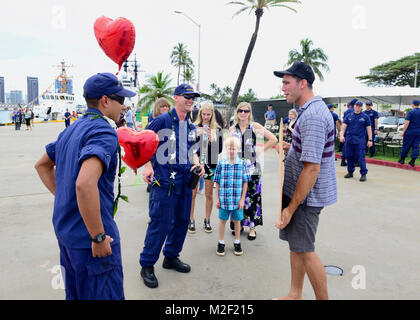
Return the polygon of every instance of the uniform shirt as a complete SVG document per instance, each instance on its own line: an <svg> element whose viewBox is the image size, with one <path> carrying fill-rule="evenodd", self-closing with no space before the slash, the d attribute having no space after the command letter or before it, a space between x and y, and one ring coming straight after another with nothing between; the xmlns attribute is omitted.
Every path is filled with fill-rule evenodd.
<svg viewBox="0 0 420 320"><path fill-rule="evenodd" d="M276 119L276 114L274 110L269 111L271 110L268 111L265 113L267 120L272 120Z"/></svg>
<svg viewBox="0 0 420 320"><path fill-rule="evenodd" d="M369 116L362 112L358 114L354 112L349 114L345 117L344 122L347 126L346 131L347 132L346 137L346 142L350 144L362 144L366 143L366 137L367 133L366 128L370 125L370 121Z"/></svg>
<svg viewBox="0 0 420 320"><path fill-rule="evenodd" d="M336 181L334 127L333 119L329 110L321 97L317 96L308 101L306 104L299 109L299 116L296 122L293 132L292 143L286 158L285 167L284 185L283 190L284 194L292 199L299 178L304 166L304 162L314 163L320 165L320 171L316 183L304 201L308 206L317 207L324 207L333 204L337 201L337 183Z"/></svg>
<svg viewBox="0 0 420 320"><path fill-rule="evenodd" d="M46 152L56 167L56 191L54 203L53 224L58 240L70 248L91 248L90 236L79 211L76 195L76 181L83 161L95 156L100 159L103 165L103 172L98 182L101 216L105 233L114 239L114 243L118 243L120 238L118 229L113 217L114 187L114 182L118 160L117 156L118 146L118 135L108 122L100 118L90 120L94 116L89 115L81 118L59 135L56 141L46 146ZM102 114L96 109L88 108L87 113Z"/></svg>
<svg viewBox="0 0 420 320"><path fill-rule="evenodd" d="M189 195L193 192L189 186L191 178L191 174L190 170L192 166L191 160L192 154L197 152L196 137L196 129L187 116L185 121L180 121L175 109L176 108L172 108L171 113L167 112L156 117L148 124L146 128L154 131L158 134L160 142L157 150L153 158L153 163L154 177L159 183L161 187L168 189L170 185L170 176L171 178L169 159L171 155L171 138L174 138L176 142L174 158L174 162L172 165L172 175L175 186L174 190L174 194L179 195ZM174 127L174 136L172 130L172 123Z"/></svg>
<svg viewBox="0 0 420 320"><path fill-rule="evenodd" d="M72 115L68 112L67 111L64 115L65 118L69 117ZM70 121L70 117L69 119L65 119L66 122L69 122Z"/></svg>
<svg viewBox="0 0 420 320"><path fill-rule="evenodd" d="M350 114L354 112L354 107L351 107L349 108L344 112L343 117L343 122L345 118Z"/></svg>
<svg viewBox="0 0 420 320"><path fill-rule="evenodd" d="M372 109L370 110L365 110L364 113L369 116L370 122L372 129L372 133L374 132L375 128L375 119L379 119L379 113Z"/></svg>
<svg viewBox="0 0 420 320"><path fill-rule="evenodd" d="M251 178L247 169L245 161L236 156L234 164L230 164L227 157L222 158L219 162L216 168L214 182L219 184L219 195L220 205L221 209L228 210L237 210L240 199L242 195L243 187L243 183L251 181Z"/></svg>
<svg viewBox="0 0 420 320"><path fill-rule="evenodd" d="M339 116L335 113L332 111L330 111L333 118L334 124L334 131L336 135L336 122L339 121Z"/></svg>
<svg viewBox="0 0 420 320"><path fill-rule="evenodd" d="M408 112L406 118L406 120L410 121L410 123L406 131L406 134L413 135L420 135L420 108L414 108Z"/></svg>

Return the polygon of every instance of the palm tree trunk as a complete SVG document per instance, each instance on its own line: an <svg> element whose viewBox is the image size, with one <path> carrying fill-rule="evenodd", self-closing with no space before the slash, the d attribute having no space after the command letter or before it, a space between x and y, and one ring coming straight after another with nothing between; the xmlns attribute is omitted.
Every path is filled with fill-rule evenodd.
<svg viewBox="0 0 420 320"><path fill-rule="evenodd" d="M227 113L227 123L229 123L231 117L236 104L239 93L250 59L257 39L261 17L263 13L263 9L258 9L255 11L256 17L256 22L255 29L250 41L239 75L233 91L231 99Z"/></svg>

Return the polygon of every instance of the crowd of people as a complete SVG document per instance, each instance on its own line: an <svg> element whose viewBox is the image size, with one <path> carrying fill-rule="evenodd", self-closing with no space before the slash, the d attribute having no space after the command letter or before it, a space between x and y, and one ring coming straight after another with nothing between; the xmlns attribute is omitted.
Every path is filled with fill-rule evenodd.
<svg viewBox="0 0 420 320"><path fill-rule="evenodd" d="M12 114L12 120L15 125L15 130L17 131L21 129L22 123L26 123L26 129L24 130L32 130L33 126L34 116L33 110L32 109L28 107L23 108L25 107L19 105L19 106L14 108Z"/></svg>
<svg viewBox="0 0 420 320"><path fill-rule="evenodd" d="M200 96L189 84L182 84L174 89L174 106L164 97L156 101L146 129L156 132L160 139L158 150L150 161L143 166L142 178L149 184L149 218L143 248L139 254L140 276L145 286L152 288L159 287L154 267L162 252L164 257L162 267L184 273L191 272L191 265L182 261L180 257L187 234L195 232L195 205L199 179L204 178L205 200L205 215L202 226L205 232L212 233L211 217L214 206L218 211L218 241L215 245L215 255L225 256L225 230L228 219L234 236L232 249L233 255L240 256L247 250L239 238L245 227L249 228L247 239L254 242L257 238L256 227L263 225L262 186L262 165L260 155L277 145L277 150L286 152L281 217L278 224L280 239L288 242L290 251L291 281L290 292L280 299L301 299L305 274L309 277L317 299L328 299L325 268L315 251L315 238L322 209L337 202L337 189L335 159L335 142L338 130L345 149L350 175L355 160L359 159L361 170L365 170L361 157L367 146L371 147L376 128L370 125L370 115L361 112L361 103L355 101L353 111L349 111L341 124L319 96L315 96L312 88L315 78L312 68L303 62L295 62L289 69L273 73L283 81L282 88L288 103L299 105L299 111L290 110L283 144L279 145L275 135L253 119L252 104L245 102L239 103L234 114L234 123L229 127L210 101L202 102L200 110L194 110L194 100ZM41 180L55 197L53 224L59 245L61 265L65 268L66 299L124 299L123 276L120 238L118 228L113 217L115 212L114 181L121 155L116 128L124 125L135 129L135 119L129 107L125 110L124 99L136 95L122 86L114 74L100 73L89 78L84 85L84 97L88 106L86 114L62 133L57 140L47 145L45 153L35 166ZM273 111L271 105L265 121L273 121ZM257 136L263 137L264 143L257 143ZM410 116L413 125L418 114ZM407 135L412 134L407 124Z"/></svg>

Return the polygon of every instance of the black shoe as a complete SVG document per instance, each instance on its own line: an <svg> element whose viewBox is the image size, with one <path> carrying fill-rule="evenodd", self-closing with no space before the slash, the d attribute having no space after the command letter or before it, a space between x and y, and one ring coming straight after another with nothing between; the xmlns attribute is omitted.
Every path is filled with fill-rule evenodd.
<svg viewBox="0 0 420 320"><path fill-rule="evenodd" d="M411 167L415 167L415 163L416 159L412 159L409 163L409 164Z"/></svg>
<svg viewBox="0 0 420 320"><path fill-rule="evenodd" d="M341 163L341 167L343 167L347 166L347 163L345 159L342 159Z"/></svg>
<svg viewBox="0 0 420 320"><path fill-rule="evenodd" d="M405 159L404 158L400 158L398 161L398 163L403 165L405 163Z"/></svg>
<svg viewBox="0 0 420 320"><path fill-rule="evenodd" d="M234 254L238 256L242 255L243 253L241 246L241 245L239 242L238 244L234 244Z"/></svg>
<svg viewBox="0 0 420 320"><path fill-rule="evenodd" d="M366 175L362 175L359 181L361 182L365 182L367 179Z"/></svg>
<svg viewBox="0 0 420 320"><path fill-rule="evenodd" d="M168 269L174 269L179 272L186 273L190 272L191 268L190 265L184 263L178 258L177 257L173 258L169 258L165 257L163 263L163 268Z"/></svg>
<svg viewBox="0 0 420 320"><path fill-rule="evenodd" d="M211 226L210 224L210 220L204 219L204 229L206 233L211 233L213 231Z"/></svg>
<svg viewBox="0 0 420 320"><path fill-rule="evenodd" d="M352 178L353 178L353 173L347 173L344 177L345 179Z"/></svg>
<svg viewBox="0 0 420 320"><path fill-rule="evenodd" d="M154 273L154 267L152 266L150 267L143 267L141 270L140 274L143 279L145 285L150 288L154 288L158 287L158 281Z"/></svg>
<svg viewBox="0 0 420 320"><path fill-rule="evenodd" d="M248 240L251 240L252 241L256 239L256 233L257 234L255 230L254 229L255 235L253 236L252 236L248 234Z"/></svg>
<svg viewBox="0 0 420 320"><path fill-rule="evenodd" d="M217 248L216 254L220 256L224 256L225 254L225 244L221 244L219 241Z"/></svg>

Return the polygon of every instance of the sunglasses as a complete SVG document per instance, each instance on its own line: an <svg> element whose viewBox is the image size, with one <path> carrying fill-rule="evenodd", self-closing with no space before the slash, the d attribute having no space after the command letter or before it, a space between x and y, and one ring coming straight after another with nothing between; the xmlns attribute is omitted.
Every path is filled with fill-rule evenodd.
<svg viewBox="0 0 420 320"><path fill-rule="evenodd" d="M106 96L110 99L116 101L122 105L123 104L124 104L125 97L123 97L115 95L108 95L110 96Z"/></svg>
<svg viewBox="0 0 420 320"><path fill-rule="evenodd" d="M250 113L250 110L239 109L237 112L239 115L239 113L243 113L247 114Z"/></svg>
<svg viewBox="0 0 420 320"><path fill-rule="evenodd" d="M195 96L193 95L185 94L181 95L186 99L188 100L192 99L193 101L195 98Z"/></svg>

